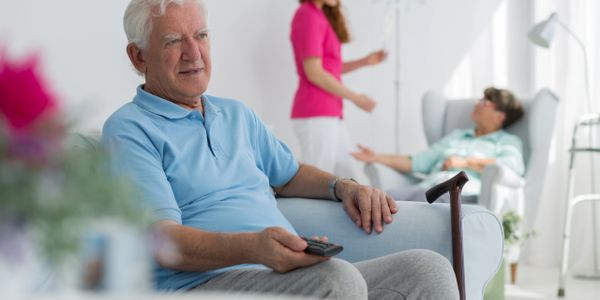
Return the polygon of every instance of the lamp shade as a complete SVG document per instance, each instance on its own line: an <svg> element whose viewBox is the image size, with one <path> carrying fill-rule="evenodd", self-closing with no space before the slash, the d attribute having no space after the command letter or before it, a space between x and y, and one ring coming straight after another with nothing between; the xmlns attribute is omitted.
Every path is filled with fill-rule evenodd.
<svg viewBox="0 0 600 300"><path fill-rule="evenodd" d="M546 20L539 23L534 26L530 31L528 35L529 40L535 44L542 47L547 48L551 45L550 44L554 37L555 32L555 28L556 22L558 17L556 13L552 13Z"/></svg>

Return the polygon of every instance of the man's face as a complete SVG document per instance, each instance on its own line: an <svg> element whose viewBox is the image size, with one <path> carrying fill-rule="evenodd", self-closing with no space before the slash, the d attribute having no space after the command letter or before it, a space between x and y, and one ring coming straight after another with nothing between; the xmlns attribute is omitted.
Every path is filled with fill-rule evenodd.
<svg viewBox="0 0 600 300"><path fill-rule="evenodd" d="M193 1L187 1L182 5L168 5L165 15L152 18L152 28L149 38L147 49L141 50L144 61L143 66L146 81L144 89L151 93L163 98L185 105L195 107L200 104L200 96L207 90L211 72L210 46L207 25L204 15L199 5Z"/></svg>

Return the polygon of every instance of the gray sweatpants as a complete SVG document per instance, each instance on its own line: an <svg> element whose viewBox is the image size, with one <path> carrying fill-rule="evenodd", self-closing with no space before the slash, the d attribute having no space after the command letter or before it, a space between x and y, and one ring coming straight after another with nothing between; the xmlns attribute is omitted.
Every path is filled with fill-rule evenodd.
<svg viewBox="0 0 600 300"><path fill-rule="evenodd" d="M339 259L333 259L310 267L299 269L286 273L277 273L271 270L247 269L236 270L222 274L195 288L198 291L209 291L259 293L274 295L286 295L303 296L324 299L458 299L458 290L453 270L448 260L437 253L427 250L411 250L389 255L374 259L353 264Z"/></svg>

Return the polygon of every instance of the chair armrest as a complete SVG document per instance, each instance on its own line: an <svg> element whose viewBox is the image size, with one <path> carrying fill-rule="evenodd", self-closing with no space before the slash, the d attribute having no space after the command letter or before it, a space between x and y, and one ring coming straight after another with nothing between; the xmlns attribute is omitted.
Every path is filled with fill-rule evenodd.
<svg viewBox="0 0 600 300"><path fill-rule="evenodd" d="M526 180L509 168L499 165L488 165L482 173L481 182L481 192L479 198L479 204L487 208L499 216L507 211L511 210L522 216L524 213L524 189Z"/></svg>
<svg viewBox="0 0 600 300"><path fill-rule="evenodd" d="M385 191L398 188L405 186L414 185L421 180L409 174L405 174L397 171L387 166L381 164L373 163L367 163L364 167L364 171L366 175L370 182L370 185Z"/></svg>
<svg viewBox="0 0 600 300"><path fill-rule="evenodd" d="M324 235L329 237L331 241L343 245L345 250L337 256L352 262L365 260L409 249L427 249L440 253L452 263L452 248L449 204L431 204L415 202L397 201L399 212L394 215L394 222L385 226L383 233L368 235L358 228L345 213L340 203L332 201L288 198L278 200L278 206L300 235L308 236L317 235ZM502 227L497 218L490 212L480 206L463 205L462 212L463 240L467 299L482 299L485 285L498 269L502 258L503 244Z"/></svg>

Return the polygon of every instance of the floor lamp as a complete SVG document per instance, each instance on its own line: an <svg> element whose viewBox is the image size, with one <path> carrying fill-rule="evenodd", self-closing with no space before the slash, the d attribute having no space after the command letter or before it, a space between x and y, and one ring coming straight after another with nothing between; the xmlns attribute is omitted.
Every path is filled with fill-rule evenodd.
<svg viewBox="0 0 600 300"><path fill-rule="evenodd" d="M582 51L583 55L584 63L585 93L587 112L591 112L593 108L591 99L588 66L588 58L586 48L582 41L570 28L560 21L556 13L552 13L546 20L535 25L528 34L529 40L533 43L544 48L548 48L554 37L556 25L562 27L575 40ZM593 261L594 265L592 274L586 275L578 275L577 277L589 279L600 279L600 271L598 267L597 246L597 234L596 230L597 222L597 211L596 202L592 202L593 207L592 212L593 250ZM595 172L594 153L591 151L591 171L592 193L596 194L595 186L596 182ZM594 146L594 139L590 129L590 147ZM564 280L561 276L561 281L564 285ZM568 195L570 200L572 195Z"/></svg>

